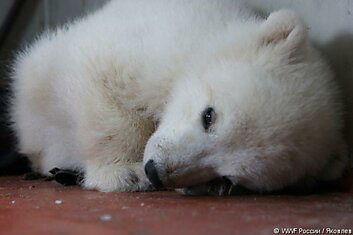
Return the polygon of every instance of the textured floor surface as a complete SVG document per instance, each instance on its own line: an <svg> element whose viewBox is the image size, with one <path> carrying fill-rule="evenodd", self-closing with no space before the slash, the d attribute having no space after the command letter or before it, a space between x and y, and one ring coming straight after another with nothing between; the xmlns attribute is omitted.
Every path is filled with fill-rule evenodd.
<svg viewBox="0 0 353 235"><path fill-rule="evenodd" d="M120 234L143 235L163 234L174 235L194 234L219 235L236 234L247 235L275 234L274 229L279 228L279 234L283 234L282 228L293 228L324 229L328 228L343 229L352 229L353 235L353 190L349 189L344 192L335 192L312 195L253 195L226 197L189 197L180 195L174 192L124 193L101 193L93 191L85 191L77 187L64 187L53 182L35 181L25 181L20 177L0 177L0 234L12 235L16 234L51 234L55 235L78 234ZM323 234L333 234L328 232L324 230Z"/></svg>

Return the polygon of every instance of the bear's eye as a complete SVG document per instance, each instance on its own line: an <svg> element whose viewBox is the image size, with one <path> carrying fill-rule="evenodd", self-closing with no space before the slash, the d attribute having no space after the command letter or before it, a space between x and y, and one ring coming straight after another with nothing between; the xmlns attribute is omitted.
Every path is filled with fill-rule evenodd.
<svg viewBox="0 0 353 235"><path fill-rule="evenodd" d="M210 128L214 123L216 119L216 114L213 108L211 107L209 107L205 109L202 114L202 123L204 128L206 132L208 132Z"/></svg>

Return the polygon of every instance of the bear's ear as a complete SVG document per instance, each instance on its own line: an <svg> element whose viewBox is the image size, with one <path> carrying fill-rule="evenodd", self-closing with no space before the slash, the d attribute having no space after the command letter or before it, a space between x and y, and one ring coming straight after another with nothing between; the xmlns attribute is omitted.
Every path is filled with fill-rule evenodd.
<svg viewBox="0 0 353 235"><path fill-rule="evenodd" d="M307 41L307 31L306 27L298 15L294 12L290 10L280 10L271 14L270 14L266 21L263 22L260 29L261 37L261 42L262 46L267 47L271 47L279 53L289 59L294 60L298 59L297 56L299 56Z"/></svg>

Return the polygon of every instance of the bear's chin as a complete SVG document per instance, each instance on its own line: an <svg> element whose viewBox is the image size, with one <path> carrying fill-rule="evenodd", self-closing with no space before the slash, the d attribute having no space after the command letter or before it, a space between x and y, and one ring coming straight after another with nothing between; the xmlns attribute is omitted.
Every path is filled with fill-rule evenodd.
<svg viewBox="0 0 353 235"><path fill-rule="evenodd" d="M182 194L192 196L204 195L215 196L221 196L238 195L251 194L251 191L239 185L234 185L230 180L225 177L220 177L222 178L217 178L205 183L195 185L190 187L184 188L176 189L176 191Z"/></svg>

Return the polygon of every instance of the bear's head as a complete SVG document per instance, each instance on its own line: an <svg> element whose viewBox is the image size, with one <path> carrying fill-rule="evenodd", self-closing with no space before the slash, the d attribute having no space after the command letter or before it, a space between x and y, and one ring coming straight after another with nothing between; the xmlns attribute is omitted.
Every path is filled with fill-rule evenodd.
<svg viewBox="0 0 353 235"><path fill-rule="evenodd" d="M150 138L145 148L144 161L147 176L156 187L182 188L204 183L217 178L226 177L234 184L238 184L254 190L265 191L280 189L305 178L311 178L329 180L338 177L346 161L341 157L342 141L340 133L341 125L341 108L337 98L338 93L330 71L327 65L309 44L306 27L294 12L287 10L281 10L272 14L265 20L257 23L251 30L243 32L232 46L227 45L215 55L202 68L196 68L179 80L173 88L156 132Z"/></svg>

